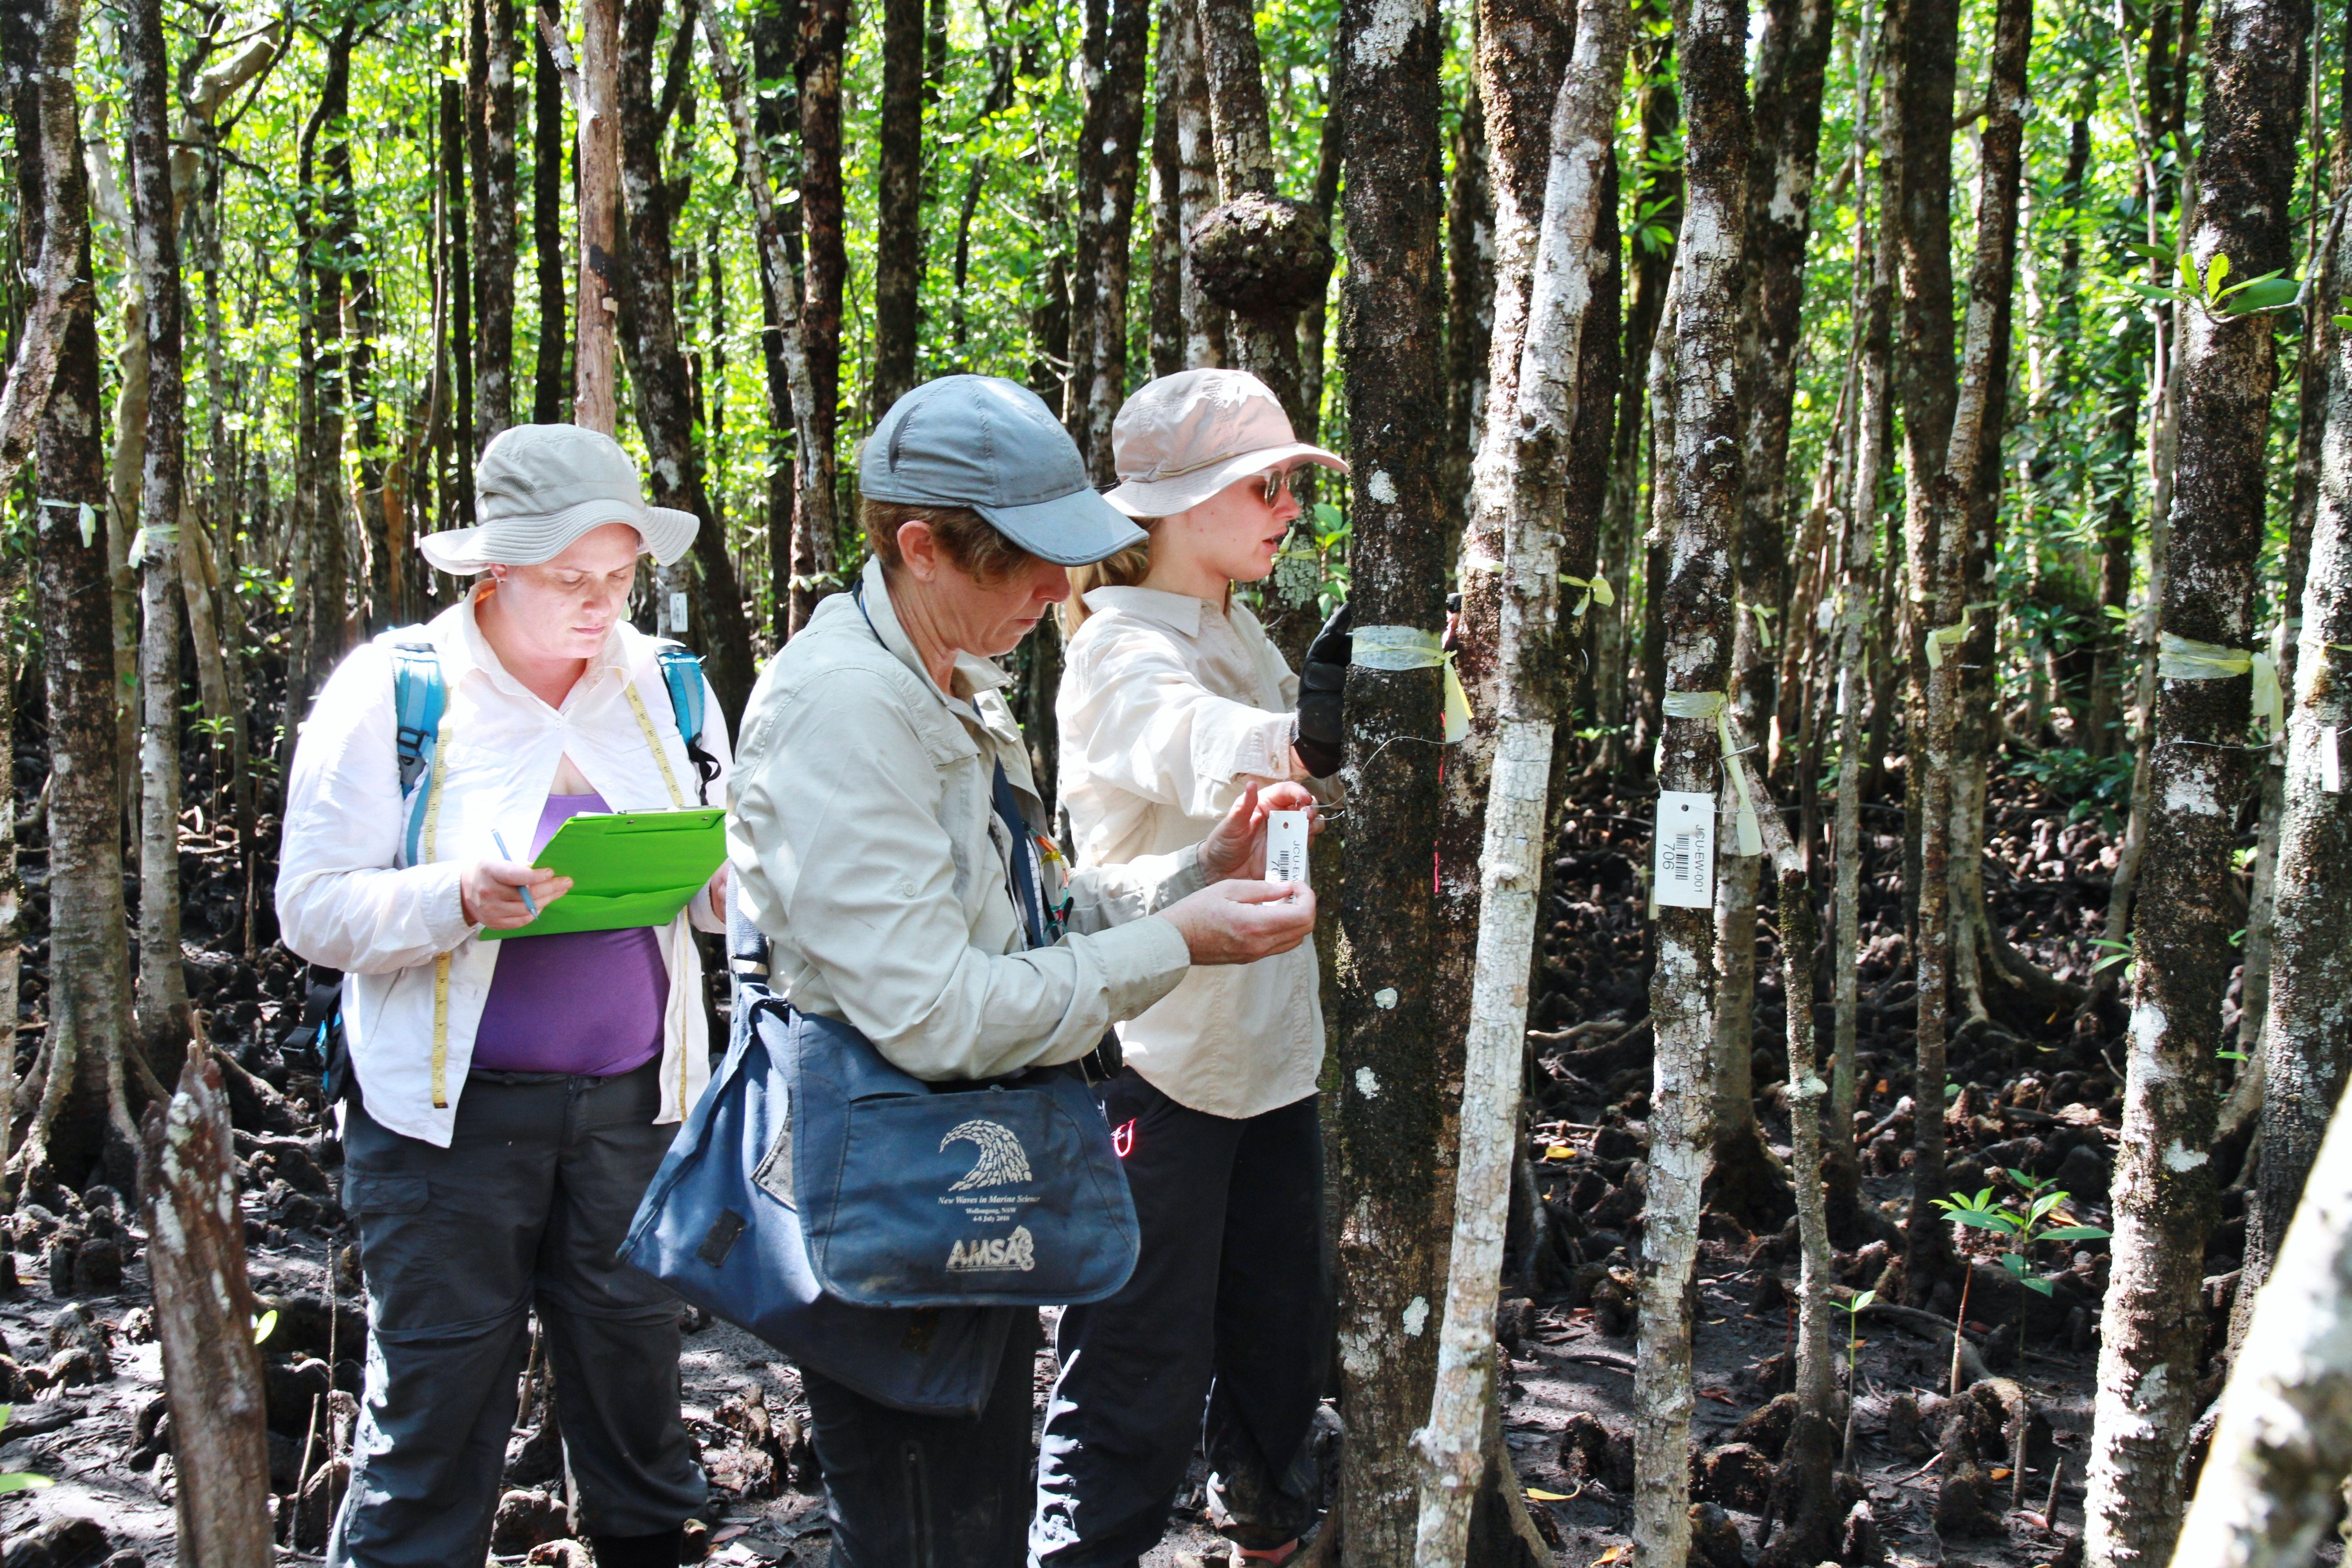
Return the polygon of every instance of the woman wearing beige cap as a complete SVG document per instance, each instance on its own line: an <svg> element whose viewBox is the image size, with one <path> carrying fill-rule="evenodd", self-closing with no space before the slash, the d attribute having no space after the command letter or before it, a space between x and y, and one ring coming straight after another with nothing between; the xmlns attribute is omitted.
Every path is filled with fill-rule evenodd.
<svg viewBox="0 0 2352 1568"><path fill-rule="evenodd" d="M484 941L485 928L524 928L571 886L527 862L573 814L667 811L723 801L730 742L717 703L688 658L637 632L625 617L640 553L673 562L694 538L695 516L644 505L635 467L611 437L567 426L509 428L488 446L476 472L479 526L426 536L419 548L441 570L477 580L461 602L426 625L387 632L342 661L303 725L289 784L277 904L286 944L313 963L342 969L344 1205L358 1222L371 1323L363 1409L349 1491L329 1543L328 1562L373 1568L481 1563L487 1551L534 1307L556 1376L567 1469L601 1568L677 1563L681 1524L705 1503L705 1482L679 1415L677 1304L666 1289L614 1257L645 1188L709 1072L696 929L723 931L720 877L666 926Z"/></svg>
<svg viewBox="0 0 2352 1568"><path fill-rule="evenodd" d="M1066 1309L1056 1336L1062 1370L1044 1426L1032 1558L1053 1568L1131 1565L1160 1539L1197 1438L1207 1446L1212 1515L1244 1561L1279 1563L1292 1553L1315 1509L1311 1468L1303 1455L1321 1391L1329 1327L1316 1087L1324 1045L1312 942L1247 965L1195 970L1171 993L1119 1029L1127 1068L1098 1091L1120 1142L1141 1232L1140 1259L1128 1286L1104 1303ZM1114 865L1196 844L1252 783L1326 777L1340 761L1339 684L1349 655L1344 608L1308 653L1308 697L1231 586L1268 576L1297 507L1287 477L1300 463L1347 471L1337 456L1297 439L1276 399L1253 375L1209 368L1155 380L1129 400L1113 427L1119 485L1107 498L1149 531L1146 543L1072 574L1071 637L1057 703L1062 790L1080 866Z"/></svg>

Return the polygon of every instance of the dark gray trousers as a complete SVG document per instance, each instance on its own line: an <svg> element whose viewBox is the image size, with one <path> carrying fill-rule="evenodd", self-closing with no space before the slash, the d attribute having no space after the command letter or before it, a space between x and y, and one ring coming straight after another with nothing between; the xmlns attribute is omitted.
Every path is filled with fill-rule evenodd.
<svg viewBox="0 0 2352 1568"><path fill-rule="evenodd" d="M330 1568L467 1568L485 1562L534 1307L542 1326L581 1527L587 1534L631 1537L673 1530L705 1503L707 1487L680 1418L678 1306L657 1282L616 1262L615 1252L676 1129L652 1124L659 1106L658 1062L611 1079L487 1074L469 1079L459 1100L454 1139L446 1150L384 1130L353 1099L345 1127L344 1205L358 1222L370 1322L363 1404L350 1489L328 1548Z"/></svg>
<svg viewBox="0 0 2352 1568"><path fill-rule="evenodd" d="M1247 1120L1223 1119L1179 1104L1129 1070L1096 1091L1112 1127L1132 1126L1123 1163L1141 1231L1139 1263L1128 1284L1107 1301L1065 1309L1055 1340L1061 1371L1045 1415L1030 1559L1049 1568L1129 1568L1160 1540L1196 1442L1204 1447L1223 1532L1249 1549L1275 1548L1298 1536L1315 1519L1311 1479L1296 1466L1322 1393L1331 1327L1328 1272L1323 1257L1320 1130L1314 1096Z"/></svg>

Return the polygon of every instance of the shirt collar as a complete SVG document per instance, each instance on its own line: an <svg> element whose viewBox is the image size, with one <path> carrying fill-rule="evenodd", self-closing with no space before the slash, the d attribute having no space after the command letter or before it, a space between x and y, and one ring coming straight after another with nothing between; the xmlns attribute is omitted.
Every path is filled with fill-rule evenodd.
<svg viewBox="0 0 2352 1568"><path fill-rule="evenodd" d="M1097 612L1118 612L1165 624L1189 637L1198 636L1204 615L1215 607L1192 595L1139 586L1107 585L1090 590L1084 597L1088 609Z"/></svg>
<svg viewBox="0 0 2352 1568"><path fill-rule="evenodd" d="M861 577L863 591L860 601L871 626L885 647L935 691L940 689L912 645L896 614L886 574L878 557L868 557ZM965 652L957 653L952 680L957 690L940 694L952 707L965 707L971 696L1004 686L1010 678L994 661Z"/></svg>

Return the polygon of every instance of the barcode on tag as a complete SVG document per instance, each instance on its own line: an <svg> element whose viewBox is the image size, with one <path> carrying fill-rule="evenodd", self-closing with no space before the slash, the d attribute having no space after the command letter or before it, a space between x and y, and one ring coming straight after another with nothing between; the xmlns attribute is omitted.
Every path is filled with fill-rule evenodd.
<svg viewBox="0 0 2352 1568"><path fill-rule="evenodd" d="M1713 868L1716 853L1716 800L1709 793L1662 791L1658 799L1654 853L1654 902L1662 907L1710 908L1713 904Z"/></svg>
<svg viewBox="0 0 2352 1568"><path fill-rule="evenodd" d="M2325 726L2321 731L2320 762L2323 790L2326 793L2340 793L2342 788L2339 754L2339 731L2336 726Z"/></svg>
<svg viewBox="0 0 2352 1568"><path fill-rule="evenodd" d="M1270 810L1266 816L1266 880L1302 886L1308 883L1308 835L1307 812L1301 810Z"/></svg>

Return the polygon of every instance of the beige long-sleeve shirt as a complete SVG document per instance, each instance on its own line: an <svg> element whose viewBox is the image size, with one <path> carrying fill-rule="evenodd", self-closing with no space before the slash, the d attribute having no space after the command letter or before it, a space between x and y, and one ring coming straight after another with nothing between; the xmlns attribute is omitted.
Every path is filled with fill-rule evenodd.
<svg viewBox="0 0 2352 1568"><path fill-rule="evenodd" d="M1188 945L1172 922L1149 916L1202 885L1196 852L1188 849L1063 878L1047 858L1046 900L1069 900L1066 938L1050 947L1028 948L1007 881L1014 847L991 806L994 766L1001 763L1033 826L1045 822L1018 726L999 690L1006 677L992 662L963 657L946 692L928 674L894 614L883 571L869 561L858 594L828 597L762 673L747 707L732 782L728 844L740 899L772 943L772 979L803 1011L852 1023L899 1068L926 1080L978 1078L1075 1060L1092 1050L1113 1022L1141 1013L1174 987L1189 968Z"/></svg>
<svg viewBox="0 0 2352 1568"><path fill-rule="evenodd" d="M1297 778L1291 750L1298 683L1248 609L1142 587L1102 587L1086 595L1089 616L1070 640L1057 703L1061 790L1081 868L1107 868L1197 846L1248 783ZM1294 950L1245 965L1195 970L1164 998L1119 1029L1126 1061L1163 1093L1192 1109L1234 1120L1261 1114L1314 1093L1325 1043L1312 938Z"/></svg>

